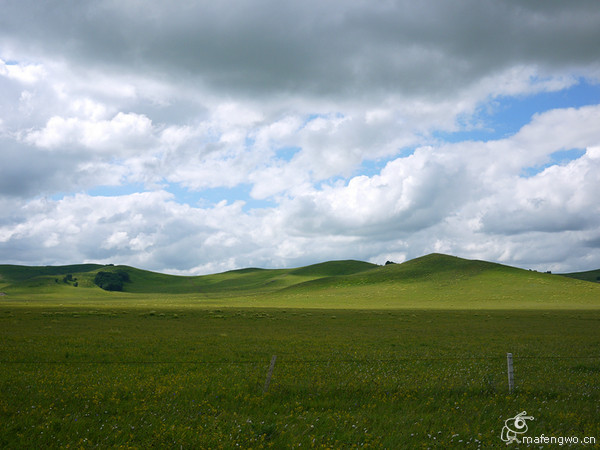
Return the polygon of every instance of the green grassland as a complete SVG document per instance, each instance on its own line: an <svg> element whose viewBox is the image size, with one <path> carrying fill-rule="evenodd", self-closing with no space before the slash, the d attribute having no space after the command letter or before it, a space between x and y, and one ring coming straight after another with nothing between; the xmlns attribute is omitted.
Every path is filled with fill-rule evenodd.
<svg viewBox="0 0 600 450"><path fill-rule="evenodd" d="M581 272L577 272L565 274L564 275L572 278L593 282L600 282L600 269L588 271Z"/></svg>
<svg viewBox="0 0 600 450"><path fill-rule="evenodd" d="M600 436L600 284L587 281L436 254L399 264L382 266L356 261L336 261L295 269L246 269L199 277L177 277L120 266L87 265L37 268L0 265L0 335L0 448L391 448L506 448L499 435L505 420L524 410L533 417L528 436ZM126 269L131 279L123 292L105 292L92 283L97 271ZM506 352L513 352L516 389L507 393ZM271 355L278 355L269 391L262 392ZM77 279L78 287L62 280L66 273Z"/></svg>
<svg viewBox="0 0 600 450"><path fill-rule="evenodd" d="M166 307L184 306L227 307L270 307L368 309L422 308L437 309L595 309L600 307L600 284L562 276L535 272L483 261L468 260L441 254L432 254L403 263L381 266L359 261L333 261L295 269L282 269L272 270L251 268L204 276L186 277L161 274L124 266L102 266L94 265L64 266L60 268L24 268L20 271L18 266L0 266L0 290L6 293L1 302L6 305L59 303L65 305L84 305L96 307L124 305ZM93 284L94 275L99 271L125 270L129 273L131 282L125 284L123 292L106 292ZM61 277L68 273L77 279L78 287L63 282Z"/></svg>

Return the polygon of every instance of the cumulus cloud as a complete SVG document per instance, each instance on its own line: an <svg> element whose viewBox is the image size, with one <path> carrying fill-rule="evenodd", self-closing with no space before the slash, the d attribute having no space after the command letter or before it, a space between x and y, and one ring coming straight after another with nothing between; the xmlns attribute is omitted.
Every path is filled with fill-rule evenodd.
<svg viewBox="0 0 600 450"><path fill-rule="evenodd" d="M57 116L51 117L43 129L29 133L25 139L26 142L42 148L73 147L77 149L89 149L96 150L109 149L113 151L121 147L128 148L139 148L149 143L147 139L151 131L152 125L150 120L144 115L119 113L110 120L83 120L75 117L67 118Z"/></svg>
<svg viewBox="0 0 600 450"><path fill-rule="evenodd" d="M563 166L552 166L529 178L512 178L513 182L497 194L490 209L484 214L481 221L482 231L496 233L512 234L533 231L549 233L567 231L596 230L599 225L600 209L594 195L600 188L600 183L595 175L599 169L600 159L598 155L598 147L590 147L583 156Z"/></svg>
<svg viewBox="0 0 600 450"><path fill-rule="evenodd" d="M45 72L41 64L27 64L23 65L15 64L5 64L7 63L0 58L0 75L10 79L15 80L23 84L33 84L45 76Z"/></svg>

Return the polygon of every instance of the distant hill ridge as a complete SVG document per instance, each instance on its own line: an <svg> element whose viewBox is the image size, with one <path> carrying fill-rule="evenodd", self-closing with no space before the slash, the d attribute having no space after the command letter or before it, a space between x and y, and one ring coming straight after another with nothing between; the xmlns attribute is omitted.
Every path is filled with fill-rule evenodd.
<svg viewBox="0 0 600 450"><path fill-rule="evenodd" d="M75 273L95 271L108 266L97 264L76 264L74 265L50 266L34 266L12 265L0 265L0 280L21 281L36 277L45 276L63 276L70 273Z"/></svg>
<svg viewBox="0 0 600 450"><path fill-rule="evenodd" d="M250 268L238 269L216 274L196 276L178 276L149 271L121 265L80 264L59 266L38 266L0 265L0 288L7 290L11 288L19 289L49 287L54 285L71 284L63 282L63 277L70 276L78 281L80 287L94 287L93 280L96 274L101 271L111 272L126 271L129 275L132 282L125 284L124 291L131 292L160 292L181 293L208 292L212 293L250 290L252 291L262 287L269 290L316 278L335 276L344 276L379 267L378 265L366 262L351 260L330 261L293 269L272 269Z"/></svg>
<svg viewBox="0 0 600 450"><path fill-rule="evenodd" d="M578 272L563 274L561 275L565 276L586 281L595 282L600 282L600 269L592 270L588 271Z"/></svg>
<svg viewBox="0 0 600 450"><path fill-rule="evenodd" d="M486 261L472 260L437 253L433 253L398 264L379 265L355 260L330 261L292 269L272 269L248 268L201 276L177 276L148 271L126 266L87 264L35 267L11 265L0 265L0 290L10 295L26 294L73 295L77 292L103 292L94 283L94 278L99 271L113 272L126 271L131 281L123 284L123 291L127 293L180 294L195 294L213 297L271 295L305 296L309 295L352 295L377 296L381 298L417 295L417 291L434 299L450 298L451 295L487 299L516 298L530 292L541 298L557 296L574 288L573 282L582 283L562 276L544 274ZM565 275L579 280L596 281L599 270Z"/></svg>

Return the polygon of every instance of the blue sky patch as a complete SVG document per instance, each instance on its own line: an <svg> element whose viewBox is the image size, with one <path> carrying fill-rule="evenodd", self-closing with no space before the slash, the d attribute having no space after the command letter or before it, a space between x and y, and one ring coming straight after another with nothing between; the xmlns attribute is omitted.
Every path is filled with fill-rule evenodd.
<svg viewBox="0 0 600 450"><path fill-rule="evenodd" d="M128 184L115 186L97 186L91 189L87 190L87 194L91 196L99 196L114 197L134 194L145 191L144 185L141 183L132 183Z"/></svg>
<svg viewBox="0 0 600 450"><path fill-rule="evenodd" d="M237 200L241 200L245 202L243 211L247 212L252 209L256 209L272 207L276 204L272 201L267 199L255 199L251 197L250 192L253 186L246 183L231 187L223 187L207 188L200 191L189 190L176 183L170 183L164 190L174 194L177 202L180 203L204 208L213 206L224 200L230 204Z"/></svg>
<svg viewBox="0 0 600 450"><path fill-rule="evenodd" d="M546 169L552 166L557 165L565 165L574 160L578 159L586 153L585 149L570 149L568 150L563 150L555 152L550 155L550 161L545 164L540 165L523 169L521 176L525 178L529 178L534 176L542 172Z"/></svg>
<svg viewBox="0 0 600 450"><path fill-rule="evenodd" d="M287 147L283 147L276 150L276 154L279 159L282 159L289 162L297 153L301 151L301 147L295 146L289 146Z"/></svg>
<svg viewBox="0 0 600 450"><path fill-rule="evenodd" d="M592 84L581 78L578 83L565 90L553 92L544 92L532 95L511 97L505 96L494 99L491 103L481 108L474 121L480 123L477 128L451 132L438 131L433 133L434 138L447 142L478 141L499 140L515 134L525 125L531 122L532 116L551 110L571 107L576 108L600 103L600 84Z"/></svg>

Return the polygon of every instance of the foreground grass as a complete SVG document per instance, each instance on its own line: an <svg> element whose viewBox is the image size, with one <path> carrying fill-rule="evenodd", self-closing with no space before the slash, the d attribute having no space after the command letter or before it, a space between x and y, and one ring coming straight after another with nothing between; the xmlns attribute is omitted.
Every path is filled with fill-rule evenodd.
<svg viewBox="0 0 600 450"><path fill-rule="evenodd" d="M504 420L524 410L535 417L528 435L600 437L600 310L477 311L273 309L175 307L137 304L135 308L116 302L103 308L12 305L0 307L0 448L84 447L255 448L320 447L346 448L357 447L417 448L438 447L505 448L499 437ZM506 385L506 351L514 354L517 391L508 396ZM278 357L269 393L262 392L271 355Z"/></svg>

